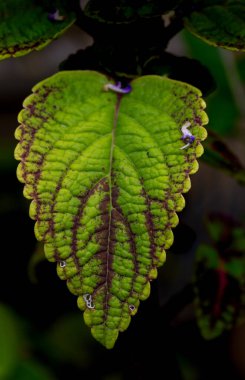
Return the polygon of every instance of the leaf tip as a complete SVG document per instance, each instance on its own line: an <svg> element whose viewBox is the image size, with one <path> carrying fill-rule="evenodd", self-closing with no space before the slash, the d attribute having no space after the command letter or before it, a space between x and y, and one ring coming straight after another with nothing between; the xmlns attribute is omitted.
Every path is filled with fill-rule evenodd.
<svg viewBox="0 0 245 380"><path fill-rule="evenodd" d="M118 337L119 331L116 329L110 329L106 326L102 324L103 325L98 325L91 328L91 332L94 338L106 348L108 349L112 349L113 348Z"/></svg>

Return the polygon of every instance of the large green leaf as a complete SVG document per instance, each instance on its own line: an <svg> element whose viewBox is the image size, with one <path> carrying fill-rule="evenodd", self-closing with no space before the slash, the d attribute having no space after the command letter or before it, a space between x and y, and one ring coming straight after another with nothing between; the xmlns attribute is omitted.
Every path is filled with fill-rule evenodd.
<svg viewBox="0 0 245 380"><path fill-rule="evenodd" d="M18 120L21 124L16 131L16 138L20 140L15 155L21 162L18 167L18 179L25 183L24 195L33 200L30 207L30 216L36 220L35 231L37 239L44 240L46 257L57 264L58 275L67 282L69 290L78 296L78 307L84 311L84 320L91 328L93 336L108 348L113 347L119 331L125 330L139 307L139 301L148 298L150 291L150 281L157 276L157 267L165 262L165 251L173 242L172 228L179 222L176 213L184 208L184 199L181 194L188 191L190 187L189 175L197 171L198 167L196 159L203 151L200 141L206 137L206 130L201 126L207 123L207 117L204 111L205 105L199 90L187 84L156 76L145 76L133 81L131 93L123 96L103 90L108 81L104 75L91 71L59 72L33 88L33 94L26 99ZM181 149L183 145L181 127L187 120L191 123L190 129L196 140L186 149Z"/></svg>
<svg viewBox="0 0 245 380"><path fill-rule="evenodd" d="M42 6L42 2L39 2L31 0L9 0L0 2L0 60L10 57L16 57L24 55L34 50L39 50L44 47L66 30L75 20L74 14L66 9L61 5L57 8L64 19L63 21L51 21L49 18L49 9ZM57 5L59 5L60 1L56 1Z"/></svg>
<svg viewBox="0 0 245 380"><path fill-rule="evenodd" d="M217 0L213 1L207 0L203 1L194 1L193 10L189 16L185 18L185 25L189 31L211 45L218 46L232 50L240 50L245 51L245 0Z"/></svg>

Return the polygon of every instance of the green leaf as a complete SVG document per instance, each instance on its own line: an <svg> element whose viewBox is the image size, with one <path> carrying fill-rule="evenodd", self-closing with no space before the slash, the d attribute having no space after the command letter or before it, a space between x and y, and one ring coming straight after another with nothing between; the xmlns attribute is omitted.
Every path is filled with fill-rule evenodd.
<svg viewBox="0 0 245 380"><path fill-rule="evenodd" d="M24 55L34 50L40 50L61 34L72 25L75 20L74 14L62 6L62 5L58 8L61 15L65 17L63 21L50 21L48 17L49 12L45 7L32 0L10 0L0 2L0 60L10 57L16 57ZM55 4L59 4L57 0Z"/></svg>
<svg viewBox="0 0 245 380"><path fill-rule="evenodd" d="M85 323L90 326L93 336L108 348L112 348L120 331L125 330L139 307L139 301L148 298L150 291L150 281L157 277L157 267L165 262L165 250L171 246L173 239L171 228L178 224L176 212L184 208L184 199L181 193L187 192L190 187L189 175L197 171L198 167L196 159L203 151L200 141L206 137L206 130L201 126L207 123L207 117L204 111L205 105L199 90L187 84L156 76L146 76L132 81L132 93L122 96L104 89L109 80L103 75L91 71L59 72L35 86L32 95L25 100L23 109L19 116L20 125L16 132L16 138L20 140L14 156L21 161L18 167L18 179L25 183L24 196L33 200L30 207L30 216L36 220L35 231L37 239L45 242L46 257L57 264L58 275L67 282L69 290L78 296L78 307L84 311ZM197 139L186 149L181 149L183 145L181 127L188 120L191 124L190 130Z"/></svg>
<svg viewBox="0 0 245 380"><path fill-rule="evenodd" d="M193 6L194 11L187 17L185 19L185 26L189 31L209 44L232 50L236 50L245 51L245 0L232 0L224 1L226 0L213 1L205 0L203 1L195 1L196 5Z"/></svg>

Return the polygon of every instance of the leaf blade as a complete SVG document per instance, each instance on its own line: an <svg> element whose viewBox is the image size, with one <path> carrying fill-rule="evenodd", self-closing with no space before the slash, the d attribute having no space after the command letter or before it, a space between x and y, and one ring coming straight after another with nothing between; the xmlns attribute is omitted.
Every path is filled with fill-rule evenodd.
<svg viewBox="0 0 245 380"><path fill-rule="evenodd" d="M75 19L74 14L62 7L59 8L61 13L64 12L65 19L62 21L50 21L48 17L48 13L45 8L30 0L21 1L15 0L9 0L6 5L4 1L0 3L0 14L1 18L0 33L0 60L1 60L11 57L17 57L25 55L34 50L39 50L43 48L60 35L74 23Z"/></svg>
<svg viewBox="0 0 245 380"><path fill-rule="evenodd" d="M21 124L16 133L16 138L20 140L15 155L20 161L17 177L25 184L25 196L33 199L30 209L30 216L37 221L35 227L36 238L45 242L45 251L47 259L58 262L57 270L60 278L66 280L69 290L78 296L78 307L84 311L85 322L90 326L93 336L108 348L112 348L119 333L128 327L132 315L136 313L140 301L148 297L150 292L150 281L157 276L157 269L165 260L165 250L169 248L173 240L172 228L179 222L176 213L184 208L184 199L181 194L190 188L189 176L198 169L196 157L201 155L203 150L200 143L207 135L202 125L206 123L205 105L198 90L187 84L156 76L146 76L132 82L132 92L124 97L102 90L108 80L101 74L89 71L59 73L34 87L34 94L27 98L19 118ZM192 123L192 130L196 138L195 143L186 150L179 149L183 146L181 127L187 117Z"/></svg>
<svg viewBox="0 0 245 380"><path fill-rule="evenodd" d="M244 17L245 11L245 4L243 0L239 1L233 0L228 1L216 1L214 2L204 1L200 8L192 12L189 16L185 18L185 27L194 35L209 44L232 50L244 51L245 49L244 39L245 35L244 33L245 27Z"/></svg>

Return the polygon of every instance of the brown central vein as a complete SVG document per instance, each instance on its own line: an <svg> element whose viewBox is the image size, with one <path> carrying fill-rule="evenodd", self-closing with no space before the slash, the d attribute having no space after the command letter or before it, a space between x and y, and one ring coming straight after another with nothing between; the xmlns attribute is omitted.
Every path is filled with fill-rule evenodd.
<svg viewBox="0 0 245 380"><path fill-rule="evenodd" d="M109 291L108 291L111 281L110 271L111 271L112 262L110 258L111 243L112 233L112 221L113 201L112 178L113 155L114 151L115 143L115 137L116 129L118 118L120 105L122 96L121 95L117 95L117 100L115 108L114 119L112 131L112 139L111 144L110 157L108 178L109 186L109 215L108 232L108 236L106 254L106 265L105 288L105 309L107 310L108 309L108 305Z"/></svg>

